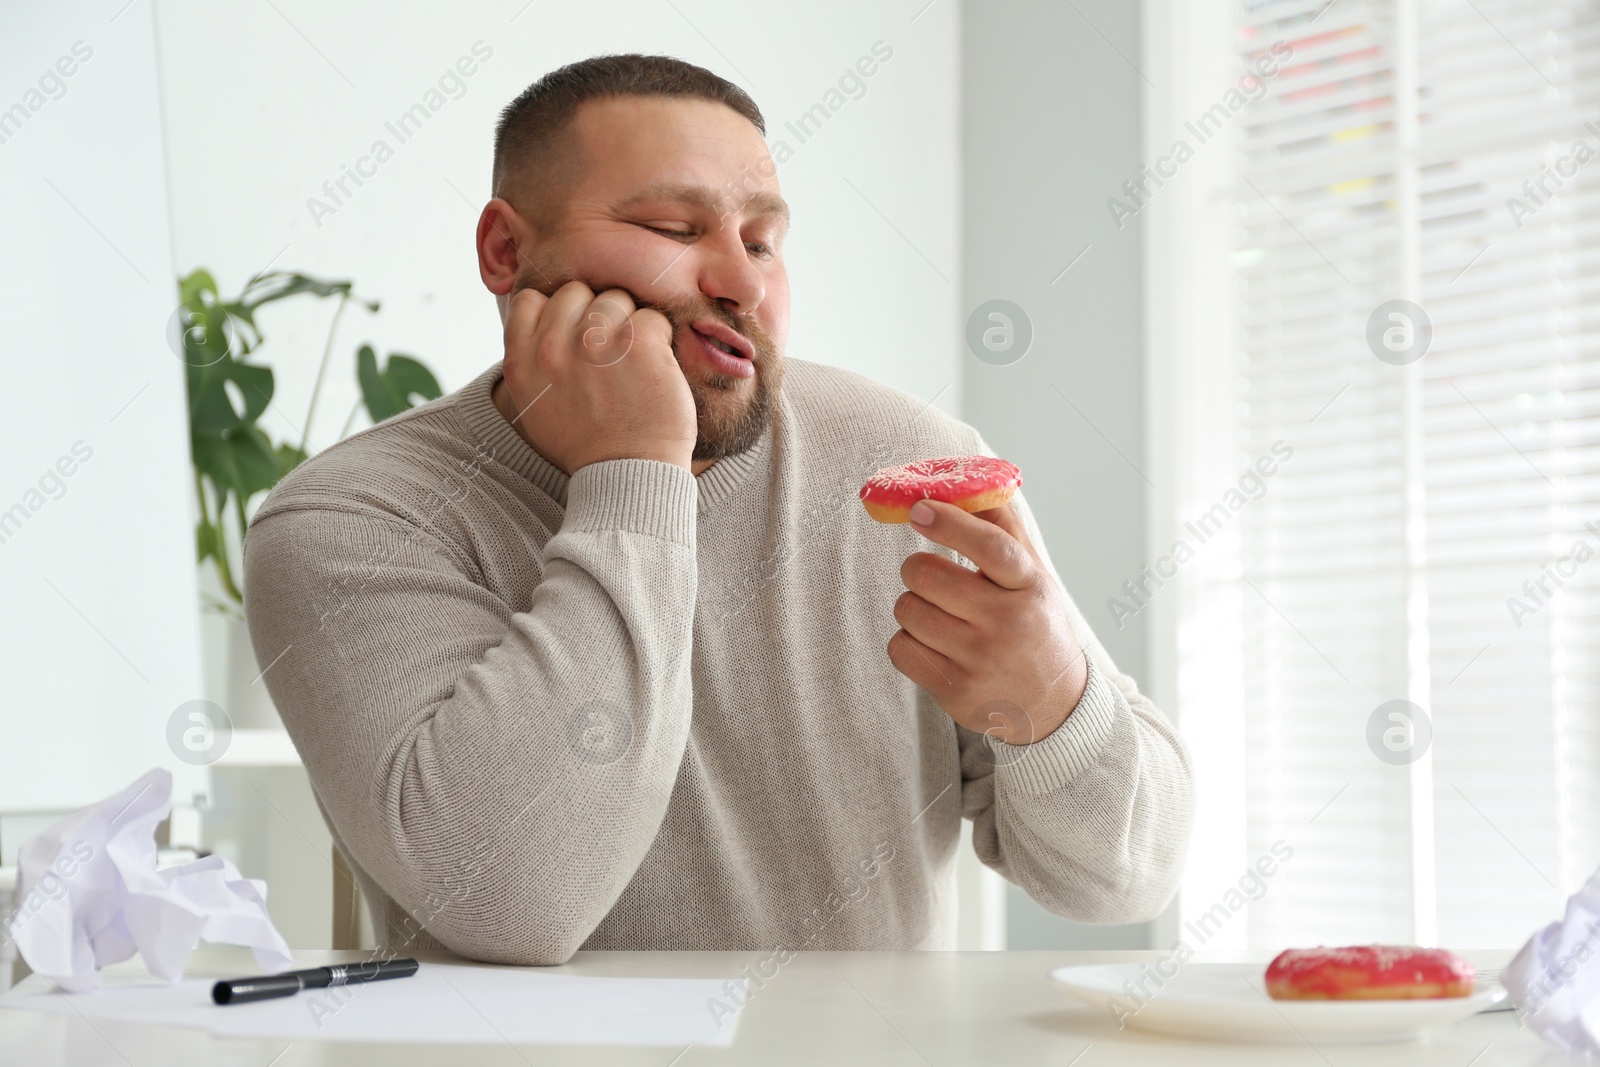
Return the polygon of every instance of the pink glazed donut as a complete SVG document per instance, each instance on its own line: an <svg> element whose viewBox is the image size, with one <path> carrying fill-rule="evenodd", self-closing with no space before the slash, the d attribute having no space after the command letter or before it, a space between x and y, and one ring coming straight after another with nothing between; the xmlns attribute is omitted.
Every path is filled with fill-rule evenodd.
<svg viewBox="0 0 1600 1067"><path fill-rule="evenodd" d="M1013 463L994 457L975 455L921 460L904 465L880 469L871 476L860 491L860 497L871 518L883 523L908 523L910 508L919 500L926 499L950 502L969 512L977 512L1003 506L1022 483L1021 471Z"/></svg>
<svg viewBox="0 0 1600 1067"><path fill-rule="evenodd" d="M1265 976L1268 994L1272 999L1319 1000L1439 999L1471 996L1476 976L1471 965L1447 950L1423 947L1370 945L1330 948L1292 949L1282 952L1270 963Z"/></svg>

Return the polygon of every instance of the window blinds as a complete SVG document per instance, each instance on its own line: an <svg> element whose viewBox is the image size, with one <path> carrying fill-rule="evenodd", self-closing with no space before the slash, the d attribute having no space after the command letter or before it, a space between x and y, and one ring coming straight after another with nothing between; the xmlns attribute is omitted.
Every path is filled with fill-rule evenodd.
<svg viewBox="0 0 1600 1067"><path fill-rule="evenodd" d="M1235 410L1218 424L1234 451L1229 481L1281 442L1293 455L1235 517L1197 580L1179 590L1179 663L1204 664L1209 643L1235 638L1244 745L1244 842L1251 858L1286 840L1296 852L1249 914L1251 947L1397 940L1472 947L1519 945L1600 862L1600 691L1600 367L1594 294L1600 275L1600 12L1573 0L1248 0L1235 4L1232 61L1239 72L1283 42L1293 54L1231 123L1232 179L1215 206L1233 221L1223 256L1231 276L1211 292L1231 305L1234 343L1217 371L1235 381ZM1415 363L1368 342L1373 311L1393 300L1412 300L1423 312L1378 325L1432 329L1428 349ZM1408 753L1402 720L1374 714L1396 699L1420 704L1432 725L1412 730ZM1184 899L1186 919L1215 902Z"/></svg>

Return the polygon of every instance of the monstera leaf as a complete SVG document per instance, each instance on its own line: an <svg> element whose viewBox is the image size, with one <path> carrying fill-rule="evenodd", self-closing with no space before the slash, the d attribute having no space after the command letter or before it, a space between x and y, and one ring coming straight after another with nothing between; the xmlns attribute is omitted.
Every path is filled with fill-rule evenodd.
<svg viewBox="0 0 1600 1067"><path fill-rule="evenodd" d="M254 425L240 425L219 433L197 433L191 437L195 464L198 470L223 492L247 502L256 494L271 488L282 477L282 468L275 448L264 432Z"/></svg>
<svg viewBox="0 0 1600 1067"><path fill-rule="evenodd" d="M274 374L270 368L243 363L229 356L207 366L188 368L188 386L191 432L220 433L239 426L254 423L266 410L275 390Z"/></svg>
<svg viewBox="0 0 1600 1067"><path fill-rule="evenodd" d="M397 353L390 354L386 367L379 368L375 352L368 344L358 349L357 376L364 404L374 423L380 422L427 400L436 399L442 395L441 387L427 367L413 357Z"/></svg>
<svg viewBox="0 0 1600 1067"><path fill-rule="evenodd" d="M273 272L252 278L235 299L223 298L210 271L198 269L179 279L180 303L172 318L174 348L185 362L191 445L200 513L195 532L197 562L212 562L227 600L210 606L236 614L243 597L234 580L232 558L243 541L252 499L271 488L308 457L303 432L309 428L341 311L352 299L376 313L379 302L355 299L350 281L329 281L294 272ZM255 314L263 306L300 295L322 298L337 297L339 310L335 312L299 443L274 442L257 423L272 404L276 385L272 369L249 360L263 339ZM431 400L442 394L437 381L423 364L411 357L395 354L381 371L370 346L360 348L357 369L364 403L375 422L413 406L413 396Z"/></svg>

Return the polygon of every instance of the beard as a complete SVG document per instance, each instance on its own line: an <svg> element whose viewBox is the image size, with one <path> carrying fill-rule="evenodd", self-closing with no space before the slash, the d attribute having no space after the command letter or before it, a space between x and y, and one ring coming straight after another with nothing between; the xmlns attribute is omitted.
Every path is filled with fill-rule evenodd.
<svg viewBox="0 0 1600 1067"><path fill-rule="evenodd" d="M783 372L783 360L770 336L751 318L734 316L718 302L696 291L659 302L642 300L625 286L581 279L597 294L613 287L627 292L637 308L650 308L662 314L672 327L673 352L691 392L697 415L697 434L691 460L717 460L745 452L759 442L772 420ZM678 338L691 332L691 323L706 318L721 322L751 342L755 372L751 380L704 369L692 370L686 368L687 356L680 350ZM525 272L512 291L530 287L548 297L576 276L558 261Z"/></svg>
<svg viewBox="0 0 1600 1067"><path fill-rule="evenodd" d="M674 354L689 386L697 414L697 435L692 460L715 460L742 453L757 444L770 423L782 375L782 360L769 336L753 320L736 318L717 302L697 292L663 302L634 300L638 307L649 307L661 313L671 323ZM690 332L691 323L707 318L719 321L745 337L752 345L755 373L751 380L708 370L691 371L685 367L686 358L679 348L678 337Z"/></svg>

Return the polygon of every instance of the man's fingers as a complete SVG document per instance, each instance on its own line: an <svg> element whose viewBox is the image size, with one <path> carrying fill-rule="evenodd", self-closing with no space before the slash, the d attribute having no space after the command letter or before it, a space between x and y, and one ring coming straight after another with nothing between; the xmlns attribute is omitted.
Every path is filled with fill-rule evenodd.
<svg viewBox="0 0 1600 1067"><path fill-rule="evenodd" d="M647 339L653 335L658 337L669 348L673 339L672 325L668 317L655 308L645 307L632 310L628 318L635 335Z"/></svg>
<svg viewBox="0 0 1600 1067"><path fill-rule="evenodd" d="M540 372L535 343L536 336L548 298L529 286L511 294L504 330L504 355L502 372L514 403L520 408L530 397L549 384L548 375Z"/></svg>
<svg viewBox="0 0 1600 1067"><path fill-rule="evenodd" d="M1035 555L1032 544L1014 501L1010 501L999 507L973 513L977 517L999 526Z"/></svg>
<svg viewBox="0 0 1600 1067"><path fill-rule="evenodd" d="M905 631L924 645L939 652L950 659L958 659L958 653L970 646L973 636L971 625L965 620L932 603L909 589L896 600L892 614Z"/></svg>
<svg viewBox="0 0 1600 1067"><path fill-rule="evenodd" d="M1036 565L1024 535L1021 539L993 519L969 513L953 504L941 501L923 500L913 506L913 513L925 507L933 511L932 521L924 525L912 519L912 528L931 540L954 550L973 562L988 580L1007 589L1025 588L1035 579ZM992 509L982 515L992 516L1009 508L1009 503L1006 508ZM1020 523L1015 523L1018 533L1022 533Z"/></svg>
<svg viewBox="0 0 1600 1067"><path fill-rule="evenodd" d="M624 289L614 288L599 293L583 311L578 327L578 339L575 349L582 361L594 366L610 366L618 363L628 355L633 346L635 338L632 316L635 308L631 295Z"/></svg>
<svg viewBox="0 0 1600 1067"><path fill-rule="evenodd" d="M504 331L507 351L511 350L516 342L530 340L542 316L543 311L549 299L531 287L526 287L511 294L508 313Z"/></svg>
<svg viewBox="0 0 1600 1067"><path fill-rule="evenodd" d="M581 351L582 331L593 323L584 321L595 300L595 294L584 282L574 279L565 283L550 296L541 316L541 337L555 339L549 344L540 346L548 352Z"/></svg>
<svg viewBox="0 0 1600 1067"><path fill-rule="evenodd" d="M901 577L908 590L950 615L969 623L982 612L989 598L999 594L995 586L986 576L978 574L956 562L931 552L918 552L906 557L901 566Z"/></svg>
<svg viewBox="0 0 1600 1067"><path fill-rule="evenodd" d="M1043 572L1043 560L1029 535L1013 500L1008 502L1000 507L972 513L978 517L1000 526L1025 548L1038 566L1034 573L1036 581L1039 573Z"/></svg>
<svg viewBox="0 0 1600 1067"><path fill-rule="evenodd" d="M902 629L892 636L886 649L892 664L901 674L936 695L950 693L960 675L959 668L945 656L923 644Z"/></svg>

